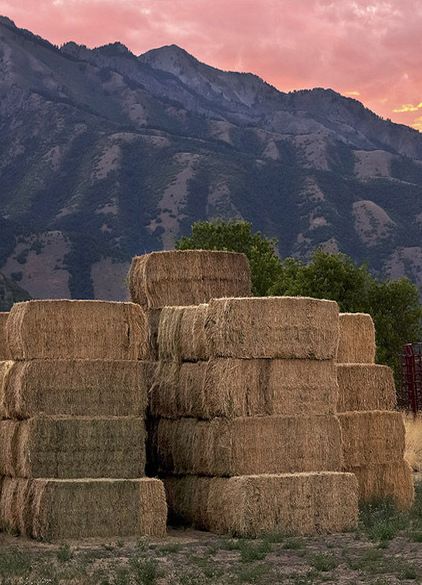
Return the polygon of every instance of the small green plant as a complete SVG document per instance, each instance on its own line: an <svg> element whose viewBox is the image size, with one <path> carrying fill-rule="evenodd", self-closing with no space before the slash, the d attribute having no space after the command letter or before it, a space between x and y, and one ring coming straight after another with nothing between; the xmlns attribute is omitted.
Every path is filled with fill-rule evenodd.
<svg viewBox="0 0 422 585"><path fill-rule="evenodd" d="M271 544L266 541L250 541L246 540L241 542L241 546L239 547L240 557L241 561L245 563L256 561L263 560L271 550Z"/></svg>
<svg viewBox="0 0 422 585"><path fill-rule="evenodd" d="M157 560L152 558L148 559L140 559L136 558L131 560L130 565L132 570L134 581L137 585L154 585L161 574L158 564Z"/></svg>
<svg viewBox="0 0 422 585"><path fill-rule="evenodd" d="M302 538L289 538L284 542L283 546L283 549L290 550L299 550L304 548L304 542Z"/></svg>
<svg viewBox="0 0 422 585"><path fill-rule="evenodd" d="M67 544L62 545L57 552L57 559L61 562L68 562L72 559L73 555L72 551L69 545Z"/></svg>
<svg viewBox="0 0 422 585"><path fill-rule="evenodd" d="M336 559L331 555L324 553L313 555L311 563L314 568L318 571L325 572L331 571L337 567L338 563Z"/></svg>
<svg viewBox="0 0 422 585"><path fill-rule="evenodd" d="M238 579L240 583L260 583L268 574L269 570L268 566L261 564L257 564L249 565L243 566L238 570L237 575Z"/></svg>
<svg viewBox="0 0 422 585"><path fill-rule="evenodd" d="M378 541L384 541L391 540L397 535L399 531L404 529L408 521L405 514L399 513L391 500L386 499L381 501L365 504L361 509L360 514L360 518L363 529L371 540Z"/></svg>
<svg viewBox="0 0 422 585"><path fill-rule="evenodd" d="M405 565L401 570L399 575L400 579L405 580L414 580L418 579L419 575L419 573L415 566L411 565Z"/></svg>
<svg viewBox="0 0 422 585"><path fill-rule="evenodd" d="M31 560L29 556L21 551L17 550L15 551L0 551L0 577L3 579L8 577L23 576L30 573L32 569Z"/></svg>

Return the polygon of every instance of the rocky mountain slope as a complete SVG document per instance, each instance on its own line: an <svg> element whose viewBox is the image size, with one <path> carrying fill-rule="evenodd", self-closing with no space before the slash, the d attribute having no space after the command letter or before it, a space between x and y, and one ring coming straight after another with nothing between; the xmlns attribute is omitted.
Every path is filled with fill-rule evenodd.
<svg viewBox="0 0 422 585"><path fill-rule="evenodd" d="M279 239L279 254L306 258L315 247L344 251L359 261L366 260L377 275L396 277L405 273L422 287L422 135L415 130L381 119L358 102L331 91L320 89L283 93L251 74L226 72L207 66L176 46L161 47L138 57L118 43L91 50L71 42L59 48L25 30L19 29L7 18L0 19L0 270L35 297L124 298L125 278L131 255L155 249L171 248L178 237L188 232L193 220L216 217L250 219L255 228Z"/></svg>
<svg viewBox="0 0 422 585"><path fill-rule="evenodd" d="M14 282L8 279L0 272L0 312L6 312L10 310L14 303L29 300L30 298L27 292L22 289Z"/></svg>

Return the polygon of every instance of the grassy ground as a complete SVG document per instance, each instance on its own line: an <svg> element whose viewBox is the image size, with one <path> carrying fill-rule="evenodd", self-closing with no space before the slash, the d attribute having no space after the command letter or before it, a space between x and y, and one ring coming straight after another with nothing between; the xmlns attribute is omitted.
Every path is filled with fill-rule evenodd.
<svg viewBox="0 0 422 585"><path fill-rule="evenodd" d="M165 541L151 542L147 540L131 541L69 543L56 545L39 543L5 535L0 536L0 584L50 585L63 584L127 585L229 585L253 583L267 585L275 584L306 585L321 583L332 584L356 584L385 585L422 583L422 483L418 483L416 504L409 514L399 514L387 503L362 508L359 530L349 534L302 538L294 538L276 533L263 539L253 540L225 538L190 530L172 530Z"/></svg>

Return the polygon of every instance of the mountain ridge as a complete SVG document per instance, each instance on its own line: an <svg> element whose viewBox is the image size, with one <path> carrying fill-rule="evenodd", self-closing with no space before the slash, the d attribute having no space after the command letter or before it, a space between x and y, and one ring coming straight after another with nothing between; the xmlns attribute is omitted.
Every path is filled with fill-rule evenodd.
<svg viewBox="0 0 422 585"><path fill-rule="evenodd" d="M204 64L175 44L151 50L137 57L119 42L92 49L70 42L58 47L0 18L0 129L4 140L0 148L0 175L4 189L0 195L0 269L10 278L17 279L32 296L69 296L84 298L124 298L124 275L133 254L173 246L176 238L187 233L192 221L211 217L243 218L268 235L278 237L280 254L307 258L315 247L344 251L359 261L367 261L372 271L380 277L407 275L422 286L422 135L415 130L380 118L357 100L323 88L283 93L253 74L226 72Z"/></svg>

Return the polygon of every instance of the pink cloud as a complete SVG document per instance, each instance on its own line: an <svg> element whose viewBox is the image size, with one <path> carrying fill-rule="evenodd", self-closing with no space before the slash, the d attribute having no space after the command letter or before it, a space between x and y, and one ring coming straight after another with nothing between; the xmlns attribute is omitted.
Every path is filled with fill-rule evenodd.
<svg viewBox="0 0 422 585"><path fill-rule="evenodd" d="M320 86L329 87L348 95L358 92L360 101L381 115L420 128L419 112L402 106L422 102L422 53L419 49L422 24L422 3L418 0L138 0L16 0L0 0L0 12L15 20L17 25L27 28L57 44L72 40L93 47L120 39L136 54L164 44L176 43L207 63L225 69L255 72L282 90Z"/></svg>

